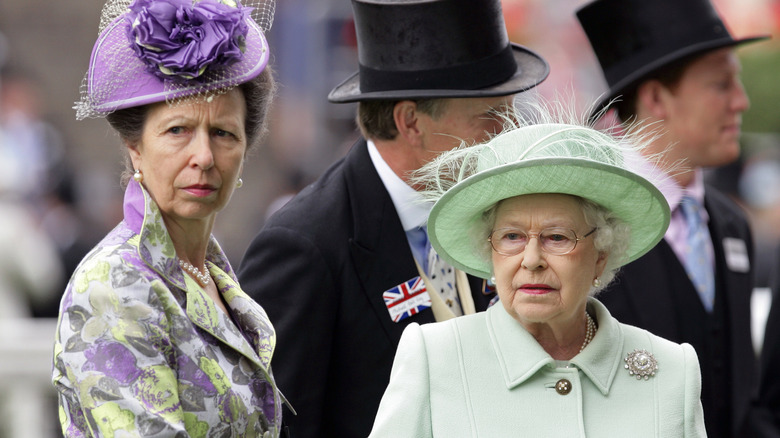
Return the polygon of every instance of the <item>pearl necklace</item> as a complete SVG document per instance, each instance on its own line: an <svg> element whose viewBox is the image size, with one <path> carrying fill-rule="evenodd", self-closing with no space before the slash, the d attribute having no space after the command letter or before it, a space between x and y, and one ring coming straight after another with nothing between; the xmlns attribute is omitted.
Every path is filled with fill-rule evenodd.
<svg viewBox="0 0 780 438"><path fill-rule="evenodd" d="M590 315L586 311L586 333L585 338L581 347L579 351L582 352L585 348L592 340L594 336L597 329L596 325Z"/></svg>
<svg viewBox="0 0 780 438"><path fill-rule="evenodd" d="M206 287L210 283L211 277L209 272L204 262L202 273L200 270L189 263L182 261L184 260L179 259L179 263L180 267L186 271L194 277L202 287Z"/></svg>

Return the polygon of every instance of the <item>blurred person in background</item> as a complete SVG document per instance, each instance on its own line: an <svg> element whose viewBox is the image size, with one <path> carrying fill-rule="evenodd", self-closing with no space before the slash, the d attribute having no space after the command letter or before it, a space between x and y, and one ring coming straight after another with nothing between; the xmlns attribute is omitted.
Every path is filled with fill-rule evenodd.
<svg viewBox="0 0 780 438"><path fill-rule="evenodd" d="M358 102L357 121L363 135L344 157L273 215L249 246L240 266L238 276L246 291L264 305L277 329L280 344L273 361L279 384L298 414L285 417L292 435L298 438L331 437L367 437L389 377L395 351L404 327L413 322L426 323L485 310L494 294L482 281L446 265L428 248L425 224L431 204L422 203L408 176L438 154L465 142L481 141L503 127L494 113L513 105L513 95L536 86L548 76L548 65L541 57L508 39L499 1L475 2L471 0L400 1L352 1L358 47L359 71L332 90L328 98L333 103Z"/></svg>
<svg viewBox="0 0 780 438"><path fill-rule="evenodd" d="M743 204L752 219L752 230L756 239L755 248L755 257L756 287L769 287L771 276L777 271L777 246L780 241L780 178L780 144L774 143L762 151L754 152L742 163L741 172L735 185L736 196Z"/></svg>
<svg viewBox="0 0 780 438"><path fill-rule="evenodd" d="M47 297L40 297L30 303L32 316L56 318L62 292L77 263L100 238L91 232L89 221L78 210L75 187L60 130L47 120L41 82L35 75L20 67L7 65L0 69L0 129L4 129L5 139L0 146L4 164L3 177L8 180L4 192L6 197L14 196L29 209L31 223L37 223L40 229L44 231L48 247L54 245L65 275L54 275L48 281L59 279L60 283Z"/></svg>
<svg viewBox="0 0 780 438"><path fill-rule="evenodd" d="M4 353L0 353L8 371L8 358L4 357L10 347L7 339L16 335L16 329L26 323L25 319L37 316L51 316L46 312L42 313L42 309L48 309L61 295L63 283L66 275L55 244L42 226L40 219L26 199L20 198L11 167L17 165L16 161L0 152L0 298L3 304L0 308L0 321L6 331L0 339ZM47 403L47 414L54 414L56 405L53 393L47 393L45 398L36 398L38 389L23 378L13 377L3 374L0 378L0 436L17 436L18 418L32 411L40 413L41 406L29 404L30 399ZM5 143L9 141L0 128L0 151L6 150ZM36 378L46 378L46 374L36 374ZM29 360L29 355L23 356Z"/></svg>
<svg viewBox="0 0 780 438"><path fill-rule="evenodd" d="M42 223L41 211L43 195L51 183L50 171L54 163L62 160L62 146L58 132L41 118L40 101L37 94L35 82L30 75L4 64L0 55L0 138L0 240L2 267L0 271L0 294L6 304L0 310L0 318L22 318L34 316L57 316L44 311L58 302L66 273L59 258L58 249Z"/></svg>
<svg viewBox="0 0 780 438"><path fill-rule="evenodd" d="M516 116L501 133L485 143L445 152L421 169L414 181L425 187L423 197L435 200L427 225L435 249L455 266L483 279L493 276L501 303L484 312L433 324L407 326L400 341L391 376L370 437L450 437L467 435L483 437L519 436L538 437L705 437L700 395L700 375L696 353L690 344L680 345L616 320L595 296L612 281L619 267L649 251L663 236L671 217L668 204L656 185L665 183L663 173L634 166L638 152L646 143L647 133L619 136L598 131L570 116L551 116L546 109L540 116L524 120Z"/></svg>
<svg viewBox="0 0 780 438"><path fill-rule="evenodd" d="M0 295L4 303L0 308L0 319L27 318L34 315L33 309L40 308L59 296L64 272L55 245L42 227L39 219L30 205L20 196L14 175L15 166L19 166L18 161L6 155L11 140L0 128Z"/></svg>
<svg viewBox="0 0 780 438"><path fill-rule="evenodd" d="M282 398L274 381L270 365L276 342L274 330L263 309L240 289L228 259L211 233L218 212L225 208L240 180L248 150L257 147L266 127L266 116L276 87L268 62L270 54L264 34L271 26L274 3L168 0L109 1L103 9L100 28L76 108L77 118L104 117L119 135L126 153L124 219L80 263L63 296L54 349L53 382L59 394L61 426L65 436L280 436Z"/></svg>
<svg viewBox="0 0 780 438"><path fill-rule="evenodd" d="M750 105L740 79L740 63L735 52L736 46L762 39L762 37L734 39L709 0L596 0L580 8L576 14L593 48L609 88L596 110L612 104L620 121L656 127L661 133L645 154L660 154L677 170L668 172L680 189L664 193L673 213L665 238L645 256L625 266L615 282L599 296L607 307L619 321L637 326L675 342L688 342L695 348L701 364L703 409L707 432L710 437L749 437L756 422L749 409L755 386L756 362L751 340L751 296L753 288L753 240L745 213L729 197L703 183L703 169L725 165L739 158L741 115Z"/></svg>
<svg viewBox="0 0 780 438"><path fill-rule="evenodd" d="M41 199L48 191L53 184L54 169L64 161L65 151L61 132L44 118L45 101L41 97L41 83L33 74L21 68L7 65L0 69L0 124L8 140L4 147L4 155L17 163L6 170L13 178L15 191L36 209L40 208Z"/></svg>

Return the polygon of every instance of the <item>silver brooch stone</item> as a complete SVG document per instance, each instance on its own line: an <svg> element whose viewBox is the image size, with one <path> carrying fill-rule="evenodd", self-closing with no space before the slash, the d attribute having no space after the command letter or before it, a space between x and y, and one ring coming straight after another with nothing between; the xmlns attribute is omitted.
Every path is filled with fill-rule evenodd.
<svg viewBox="0 0 780 438"><path fill-rule="evenodd" d="M635 376L639 381L643 378L646 380L655 375L655 373L658 369L658 363L652 354L644 350L635 350L632 352L627 354L624 367L628 370L630 375Z"/></svg>

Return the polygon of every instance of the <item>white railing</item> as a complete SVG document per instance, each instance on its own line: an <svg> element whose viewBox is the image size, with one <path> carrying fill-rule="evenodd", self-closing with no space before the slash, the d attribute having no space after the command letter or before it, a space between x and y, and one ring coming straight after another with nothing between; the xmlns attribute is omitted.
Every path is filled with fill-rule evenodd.
<svg viewBox="0 0 780 438"><path fill-rule="evenodd" d="M56 407L56 393L51 383L51 374L53 342L56 326L56 319L32 319L21 319L0 320L0 437L19 438L42 438L61 437Z"/></svg>

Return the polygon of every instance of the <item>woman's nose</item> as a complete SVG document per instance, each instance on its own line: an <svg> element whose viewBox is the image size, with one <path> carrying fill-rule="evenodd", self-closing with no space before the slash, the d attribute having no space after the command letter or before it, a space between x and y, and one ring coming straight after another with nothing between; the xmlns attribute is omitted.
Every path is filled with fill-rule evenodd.
<svg viewBox="0 0 780 438"><path fill-rule="evenodd" d="M192 159L192 164L204 170L210 169L214 164L214 156L212 151L210 139L207 134L198 134L193 141L193 147L194 149Z"/></svg>
<svg viewBox="0 0 780 438"><path fill-rule="evenodd" d="M529 236L528 242L527 242L522 254L523 259L521 263L522 267L529 270L534 270L542 268L546 266L546 260L545 260L539 239L534 236Z"/></svg>

